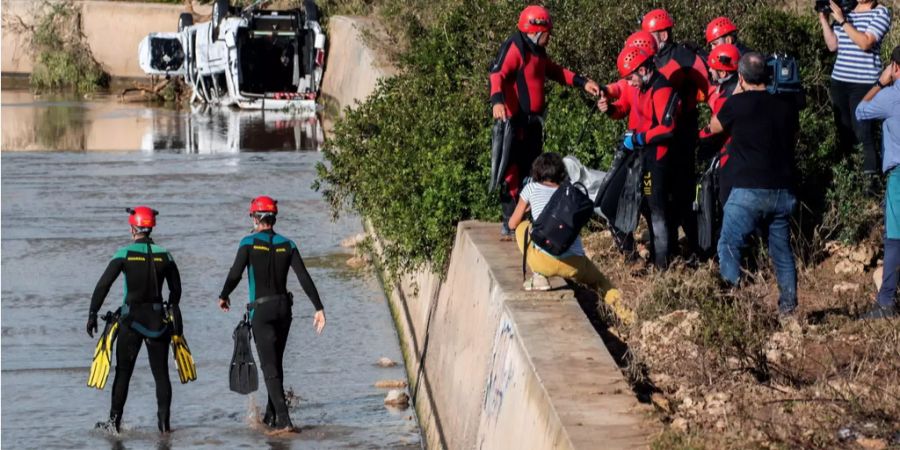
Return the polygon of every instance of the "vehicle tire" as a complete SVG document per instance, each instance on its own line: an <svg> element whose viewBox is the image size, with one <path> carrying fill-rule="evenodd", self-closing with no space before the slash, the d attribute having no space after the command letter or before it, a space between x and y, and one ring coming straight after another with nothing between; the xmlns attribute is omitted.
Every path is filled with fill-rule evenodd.
<svg viewBox="0 0 900 450"><path fill-rule="evenodd" d="M190 13L183 13L179 15L177 29L179 33L186 28L194 24L193 19L193 15Z"/></svg>
<svg viewBox="0 0 900 450"><path fill-rule="evenodd" d="M212 12L212 27L213 39L217 41L219 34L219 28L224 18L228 16L229 12L229 0L215 0Z"/></svg>

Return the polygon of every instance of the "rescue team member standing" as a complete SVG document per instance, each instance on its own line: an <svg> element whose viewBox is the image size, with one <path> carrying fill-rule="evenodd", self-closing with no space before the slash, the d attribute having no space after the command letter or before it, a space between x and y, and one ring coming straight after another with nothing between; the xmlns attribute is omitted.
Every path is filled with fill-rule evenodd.
<svg viewBox="0 0 900 450"><path fill-rule="evenodd" d="M179 304L181 293L181 283L178 269L170 253L164 248L153 243L150 235L155 225L158 212L146 206L140 206L128 210L133 243L117 250L96 286L92 296L87 325L87 334L92 337L97 330L97 315L112 285L120 273L125 273L125 293L119 316L118 343L116 349L116 373L113 385L111 407L108 422L97 423L97 427L119 432L131 377L142 343L146 345L151 369L156 387L158 427L161 432L170 432L170 409L172 393L168 370L168 354L172 333L182 335L182 324ZM165 279L168 289L168 305L172 311L174 323L168 323L162 297L162 284Z"/></svg>
<svg viewBox="0 0 900 450"><path fill-rule="evenodd" d="M852 154L854 145L861 142L863 149L863 169L865 173L875 175L879 167L879 151L875 135L875 123L867 120L859 120L854 113L859 103L879 76L882 66L880 57L881 41L890 29L891 13L889 9L883 6L879 6L875 0L860 0L855 9L846 16L839 6L832 1L830 10L835 22L829 23L828 15L823 12L819 13L819 20L828 51L837 52L837 58L833 69L830 92L837 132L837 150L842 157Z"/></svg>
<svg viewBox="0 0 900 450"><path fill-rule="evenodd" d="M737 285L740 280L740 257L748 236L758 228L768 229L768 248L774 263L776 276L780 292L778 306L781 317L790 317L797 305L797 282L794 258L790 244L790 218L796 203L793 188L796 171L794 148L799 128L799 113L793 104L766 91L766 60L762 54L751 52L741 58L738 71L742 92L731 97L711 121L709 128L713 134L727 132L732 136L727 148L729 161L719 174L724 193L730 188L729 197L720 199L724 202L724 215L718 249L721 276L728 284Z"/></svg>
<svg viewBox="0 0 900 450"><path fill-rule="evenodd" d="M602 94L597 106L600 111L615 119L629 118L629 124L636 125L623 140L623 145L628 151L640 151L645 173L643 177L644 188L642 209L651 235L653 260L658 268L665 269L668 265L672 242L670 232L671 214L669 205L670 187L673 156L669 146L674 134L677 114L680 102L671 85L655 67L652 54L639 47L626 47L618 56L617 67L620 74L634 90L634 96L623 95L610 104L606 93Z"/></svg>
<svg viewBox="0 0 900 450"><path fill-rule="evenodd" d="M549 43L552 31L552 20L548 10L540 6L528 6L520 14L517 32L504 42L491 68L490 79L490 98L494 120L511 120L516 132L510 152L511 162L504 177L504 185L500 190L500 199L503 212L503 235L511 237L512 231L508 229L507 223L516 206L523 179L529 174L533 160L543 151L543 118L546 111L544 82L547 77L561 84L582 88L591 95L598 96L600 89L598 84L554 63L547 55L545 48Z"/></svg>
<svg viewBox="0 0 900 450"><path fill-rule="evenodd" d="M740 92L739 81L737 74L740 52L737 46L730 44L720 44L711 51L707 62L710 68L711 89L707 98L707 103L713 116L719 113L729 97ZM712 136L708 127L700 131L700 149L697 155L702 159L713 157L718 152L720 157L719 164L720 168L726 164L728 159L725 144L728 138L725 134Z"/></svg>
<svg viewBox="0 0 900 450"><path fill-rule="evenodd" d="M883 119L883 134L884 154L882 169L888 177L885 205L886 234L884 244L885 250L882 284L877 297L877 303L862 317L872 319L897 316L897 304L895 298L900 270L900 170L897 169L900 164L900 81L900 45L892 50L891 62L857 107L856 116L858 120Z"/></svg>
<svg viewBox="0 0 900 450"><path fill-rule="evenodd" d="M738 28L728 17L717 17L708 23L705 34L707 42L711 50L723 44L731 44L735 46L741 55L752 51L737 39Z"/></svg>
<svg viewBox="0 0 900 450"><path fill-rule="evenodd" d="M255 341L268 395L268 399L264 422L271 427L292 432L294 428L290 419L283 388L283 357L292 320L293 295L286 290L288 269L293 269L303 289L315 308L313 324L317 333L322 333L326 322L324 310L317 291L294 242L276 233L273 228L278 210L276 201L266 196L259 196L250 203L250 211L255 233L241 239L238 251L219 298L219 307L226 312L230 309L229 295L237 286L246 267L248 273L249 293L248 309Z"/></svg>
<svg viewBox="0 0 900 450"><path fill-rule="evenodd" d="M671 16L662 8L648 12L642 19L642 30L652 34L657 42L658 50L655 56L655 67L668 79L681 101L681 109L677 119L678 124L670 144L672 172L673 176L669 184L669 188L673 195L673 209L674 219L671 225L672 243L677 244L676 228L680 225L686 234L689 248L692 252L698 252L696 220L692 205L695 197L696 179L695 156L699 126L698 102L704 101L709 88L707 68L702 58L688 48L675 42L673 30L675 23ZM675 250L674 244L670 250Z"/></svg>

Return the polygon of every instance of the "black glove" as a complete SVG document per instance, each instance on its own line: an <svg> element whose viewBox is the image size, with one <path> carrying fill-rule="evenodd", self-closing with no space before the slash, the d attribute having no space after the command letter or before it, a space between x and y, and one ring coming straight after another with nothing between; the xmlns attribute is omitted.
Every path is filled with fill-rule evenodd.
<svg viewBox="0 0 900 450"><path fill-rule="evenodd" d="M178 305L174 305L170 307L172 322L172 331L174 335L183 335L183 326L182 317L180 309Z"/></svg>
<svg viewBox="0 0 900 450"><path fill-rule="evenodd" d="M93 333L97 331L98 328L97 323L97 312L90 312L89 317L87 321L86 328L87 334L93 339Z"/></svg>

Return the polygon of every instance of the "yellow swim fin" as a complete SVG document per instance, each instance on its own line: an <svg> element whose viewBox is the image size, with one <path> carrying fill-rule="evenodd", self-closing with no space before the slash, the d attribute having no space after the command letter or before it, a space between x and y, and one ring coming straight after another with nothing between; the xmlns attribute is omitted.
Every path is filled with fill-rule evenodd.
<svg viewBox="0 0 900 450"><path fill-rule="evenodd" d="M172 335L172 342L173 357L175 361L180 381L183 384L197 380L196 367L187 343L183 335Z"/></svg>
<svg viewBox="0 0 900 450"><path fill-rule="evenodd" d="M117 336L118 326L118 322L112 314L108 312L104 318L106 324L96 346L92 364L90 370L87 386L95 388L100 390L104 389L110 370L113 345Z"/></svg>

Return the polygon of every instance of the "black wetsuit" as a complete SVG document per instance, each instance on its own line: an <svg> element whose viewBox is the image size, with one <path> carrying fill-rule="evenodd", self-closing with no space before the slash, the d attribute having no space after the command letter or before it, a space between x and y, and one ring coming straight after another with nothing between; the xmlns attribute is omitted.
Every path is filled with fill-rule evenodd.
<svg viewBox="0 0 900 450"><path fill-rule="evenodd" d="M291 424L283 390L283 357L292 319L292 296L286 289L288 270L293 269L304 291L317 311L324 310L317 291L294 242L270 230L265 230L243 238L219 298L226 299L239 283L245 267L248 273L249 293L249 309L253 333L268 394L266 422L281 428Z"/></svg>
<svg viewBox="0 0 900 450"><path fill-rule="evenodd" d="M125 274L125 293L120 315L116 352L116 373L113 385L110 418L118 423L121 419L128 392L129 383L142 342L146 343L151 370L155 381L160 427L168 428L171 399L171 386L168 373L168 350L172 333L181 334L181 316L179 306L181 287L179 271L170 253L163 247L153 244L151 238L141 238L117 251L95 287L90 308L92 314L98 313L111 286L121 272ZM173 324L168 324L161 294L163 279L167 284L169 291L168 303L174 316Z"/></svg>

